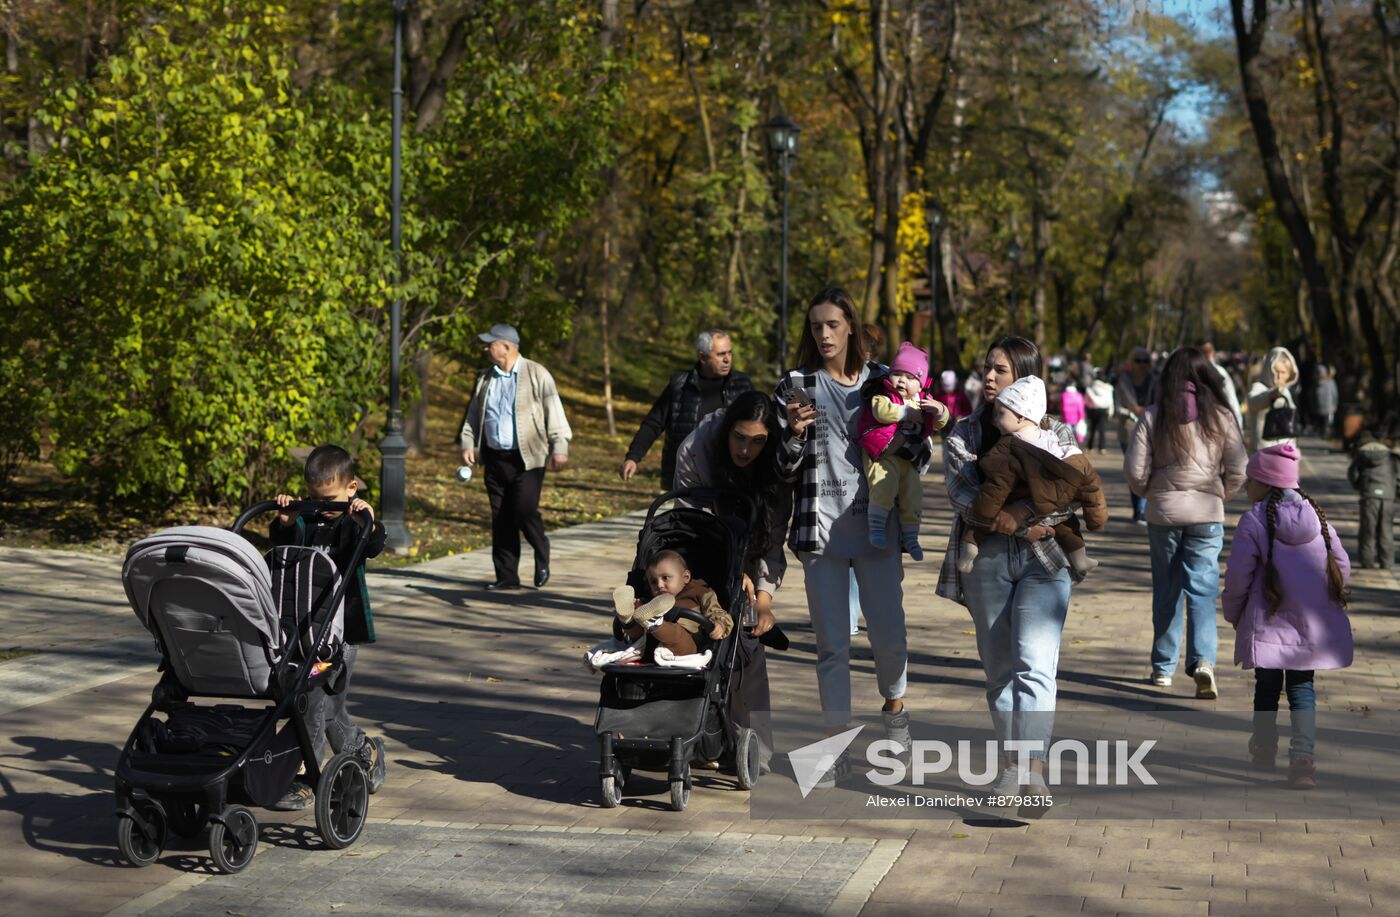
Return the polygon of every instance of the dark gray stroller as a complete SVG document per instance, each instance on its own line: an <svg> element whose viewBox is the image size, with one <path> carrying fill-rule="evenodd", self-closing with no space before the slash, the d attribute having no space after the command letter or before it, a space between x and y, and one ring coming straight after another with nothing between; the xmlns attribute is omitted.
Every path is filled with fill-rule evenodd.
<svg viewBox="0 0 1400 917"><path fill-rule="evenodd" d="M340 649L344 592L351 577L341 577L326 552L318 548L279 547L263 557L241 533L251 519L279 507L267 500L246 510L229 530L205 526L172 527L135 543L127 554L122 577L131 606L153 635L162 658L160 681L122 751L116 769L118 841L122 855L135 866L150 865L159 857L169 832L192 838L209 825L209 851L221 872L238 873L251 862L258 840L258 822L248 807L272 805L288 791L301 765L315 789L315 821L323 843L336 850L353 844L362 831L368 808L368 778L359 756L342 752L320 767L305 720L312 691L335 690L342 673ZM305 501L292 506L302 515L348 509L348 504ZM371 524L364 524L353 562L357 567L370 540ZM195 704L195 699L234 699L241 703Z"/></svg>
<svg viewBox="0 0 1400 917"><path fill-rule="evenodd" d="M734 626L724 639L706 644L712 652L711 663L704 671L629 663L604 665L595 729L600 740L600 775L602 804L608 808L619 806L633 768L666 771L673 810L685 810L692 790L691 762L723 761L732 765L740 789L749 790L758 780L761 751L754 729L736 724L730 710L730 684L738 663L739 629L748 622L750 606L742 587L744 558L756 510L751 500L710 489L667 492L652 503L638 539L638 547L628 580L640 598L651 597L645 574L648 561L663 549L681 552L694 574L705 580L734 619ZM658 508L671 500L714 506L714 514L686 504L657 515ZM676 613L692 619L705 631L711 622L694 611Z"/></svg>

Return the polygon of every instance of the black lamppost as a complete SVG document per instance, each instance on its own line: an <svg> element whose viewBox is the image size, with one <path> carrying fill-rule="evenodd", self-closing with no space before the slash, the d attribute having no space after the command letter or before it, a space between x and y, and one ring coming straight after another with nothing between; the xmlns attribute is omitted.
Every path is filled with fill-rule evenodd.
<svg viewBox="0 0 1400 917"><path fill-rule="evenodd" d="M781 225L780 295L778 337L779 365L780 375L786 373L787 344L788 250L789 213L788 208L788 182L791 165L796 156L800 127L781 111L763 126L767 136L770 159L780 175Z"/></svg>
<svg viewBox="0 0 1400 917"><path fill-rule="evenodd" d="M926 218L930 241L929 246L930 309L929 354L932 360L936 353L937 318L938 300L940 289L941 263L941 230L945 215L942 206L935 200L930 200L926 212Z"/></svg>
<svg viewBox="0 0 1400 917"><path fill-rule="evenodd" d="M404 521L405 503L405 460L408 447L403 434L404 425L400 402L400 347L402 304L401 206L402 91L402 54L404 22L410 0L393 0L394 28L394 51L392 105L391 188L391 243L395 291L391 306L389 393L389 405L385 434L380 443L381 461L381 512L386 531L386 546L393 551L406 550L412 542Z"/></svg>
<svg viewBox="0 0 1400 917"><path fill-rule="evenodd" d="M1019 334L1018 297L1019 269L1022 253L1021 245L1017 240L1013 239L1008 247L1007 256L1012 273L1010 294L1009 298L1011 335L1015 336Z"/></svg>

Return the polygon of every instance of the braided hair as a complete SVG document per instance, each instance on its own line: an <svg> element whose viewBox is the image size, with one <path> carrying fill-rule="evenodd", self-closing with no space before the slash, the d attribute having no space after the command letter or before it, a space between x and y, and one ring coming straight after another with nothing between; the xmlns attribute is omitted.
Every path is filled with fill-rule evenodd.
<svg viewBox="0 0 1400 917"><path fill-rule="evenodd" d="M1283 489L1272 488L1267 498L1265 514L1268 540L1268 549L1264 585L1264 594L1269 607L1270 616L1277 612L1283 601L1283 595L1278 572L1273 562L1273 552L1277 513L1277 507L1283 496ZM1318 517L1327 555L1327 576L1329 597L1344 609L1348 604L1349 592L1333 552L1331 535L1324 510L1311 496L1299 488L1298 493L1312 508Z"/></svg>

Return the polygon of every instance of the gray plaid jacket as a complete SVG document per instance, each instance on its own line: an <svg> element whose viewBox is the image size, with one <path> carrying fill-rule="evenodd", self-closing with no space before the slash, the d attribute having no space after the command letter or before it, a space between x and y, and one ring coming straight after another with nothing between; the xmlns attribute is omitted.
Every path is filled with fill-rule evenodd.
<svg viewBox="0 0 1400 917"><path fill-rule="evenodd" d="M954 517L935 594L965 605L961 576L957 566L960 557L964 520L982 484L977 465L982 436L981 417L988 406L984 405L970 415L958 421L943 444L944 478L949 501L956 513ZM1067 558L1054 539L1049 537L1028 544L1029 550L1049 575L1067 567ZM1060 421L1052 421L1049 428L1055 432L1061 445L1067 448L1078 445L1072 428ZM1055 525L1069 518L1079 504L1073 504L1065 510L1031 522L1046 525ZM1016 534L1024 535L1026 527Z"/></svg>

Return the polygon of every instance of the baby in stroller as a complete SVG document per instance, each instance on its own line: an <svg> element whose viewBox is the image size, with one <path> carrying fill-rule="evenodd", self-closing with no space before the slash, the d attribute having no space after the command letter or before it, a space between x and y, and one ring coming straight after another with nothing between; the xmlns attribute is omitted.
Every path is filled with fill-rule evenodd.
<svg viewBox="0 0 1400 917"><path fill-rule="evenodd" d="M739 655L742 626L750 626L753 608L744 587L744 563L758 506L745 498L733 502L725 491L700 488L666 493L654 500L640 534L627 585L614 590L613 638L586 654L588 665L602 674L599 705L594 727L599 739L599 774L604 807L620 806L633 769L665 771L673 810L683 810L688 804L692 783L691 764L733 766L739 788L749 790L760 774L762 749L755 729L735 715L732 699L744 667ZM635 593L645 591L655 597L639 602ZM659 514L661 506L675 500L677 507ZM706 502L715 505L714 513L699 507ZM748 512L735 514L734 505Z"/></svg>
<svg viewBox="0 0 1400 917"><path fill-rule="evenodd" d="M673 550L662 550L651 559L646 568L646 576L655 597L646 602L638 599L632 586L625 584L615 589L613 595L617 621L615 628L618 637L633 641L644 635L648 638L641 658L645 662L653 661L656 649L661 646L678 658L696 655L702 648L699 641L701 626L692 619L675 614L676 609L697 611L712 623L707 634L710 640L722 640L732 629L732 617L721 605L715 593L704 580L694 577L681 554Z"/></svg>

